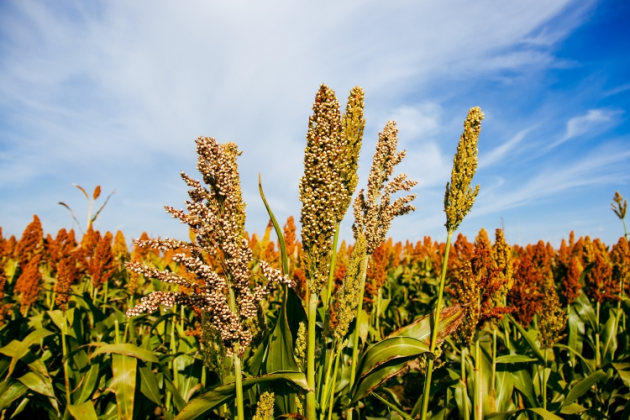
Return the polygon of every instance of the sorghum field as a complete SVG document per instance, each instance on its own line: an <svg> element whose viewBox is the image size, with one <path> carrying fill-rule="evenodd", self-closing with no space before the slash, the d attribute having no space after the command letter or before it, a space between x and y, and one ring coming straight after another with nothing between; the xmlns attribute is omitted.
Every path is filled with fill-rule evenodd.
<svg viewBox="0 0 630 420"><path fill-rule="evenodd" d="M185 211L166 206L166 210L189 227L190 241L142 236L130 245L122 232L101 232L91 214L85 233L65 229L47 234L36 215L19 239L0 237L0 412L3 419L281 419L559 419L630 419L630 350L628 333L630 249L625 235L614 245L570 233L557 249L543 242L523 246L507 244L501 229L467 238L456 231L474 204L479 187L471 186L477 163L477 145L484 113L473 107L466 118L444 199L447 243L438 243L427 237L416 243L394 243L386 234L393 219L412 211L414 195L405 195L416 183L394 170L405 154L397 150L397 127L390 121L380 134L370 173L361 190L356 173L363 132L363 89L352 89L343 115L333 90L320 86L309 123L299 196L303 206L299 220L277 221L268 205L270 223L261 235L246 233L235 144L202 137L196 140L201 180L182 174L190 195ZM354 242L338 241L339 224L352 204ZM612 209L623 222L628 204L617 192ZM92 203L100 197L99 187L85 197Z"/></svg>

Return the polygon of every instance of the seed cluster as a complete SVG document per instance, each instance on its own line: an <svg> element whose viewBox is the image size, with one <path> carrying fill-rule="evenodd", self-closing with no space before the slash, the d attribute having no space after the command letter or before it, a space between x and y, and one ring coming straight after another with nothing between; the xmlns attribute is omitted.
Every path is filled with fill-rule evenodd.
<svg viewBox="0 0 630 420"><path fill-rule="evenodd" d="M477 169L478 140L484 115L479 107L473 107L469 111L466 119L464 123L464 132L460 138L454 160L450 183L447 183L444 201L444 208L447 220L445 225L448 231L454 232L471 209L479 190L478 184L474 190L469 186Z"/></svg>
<svg viewBox="0 0 630 420"><path fill-rule="evenodd" d="M170 239L145 240L137 241L137 246L165 251L181 250L172 256L173 261L180 263L193 280L171 272L149 268L136 261L125 264L130 271L171 284L179 286L188 292L155 292L141 299L138 305L127 312L128 316L135 316L146 311L154 311L160 306L170 307L176 304L186 305L199 309L207 315L203 328L214 329L218 336L228 356L235 352L242 354L252 341L252 334L249 321L257 316L258 304L268 292L267 286L257 285L253 292L250 283L251 274L248 266L253 259L252 252L244 235L245 214L236 159L240 153L234 143L218 144L214 139L201 137L196 140L199 159L197 165L206 186L182 173L182 177L189 188L190 200L186 201L187 212L166 206L166 210L183 223L188 224L194 244ZM286 278L265 262L260 262L261 270L271 283L276 282L292 285L292 281ZM222 267L211 266L218 261Z"/></svg>
<svg viewBox="0 0 630 420"><path fill-rule="evenodd" d="M396 122L388 121L383 131L379 135L371 169L368 179L367 194L362 189L358 194L353 205L355 221L353 228L355 239L361 234L365 235L367 243L366 249L367 255L372 255L376 247L383 243L392 221L397 216L403 215L415 210L414 206L407 204L415 199L416 193L397 198L392 202L392 195L402 190L409 191L418 182L407 179L407 174L401 173L390 180L396 165L400 163L405 156L405 151L396 152L398 140Z"/></svg>
<svg viewBox="0 0 630 420"><path fill-rule="evenodd" d="M317 92L312 114L309 118L309 126L306 138L307 142L304 158L304 175L300 181L299 188L302 205L301 216L301 231L303 250L303 266L305 270L309 289L315 293L319 293L326 282L329 268L332 240L339 215L339 209L346 195L341 174L349 171L349 164L344 156L346 152L341 134L341 122L340 107L333 90L322 84Z"/></svg>

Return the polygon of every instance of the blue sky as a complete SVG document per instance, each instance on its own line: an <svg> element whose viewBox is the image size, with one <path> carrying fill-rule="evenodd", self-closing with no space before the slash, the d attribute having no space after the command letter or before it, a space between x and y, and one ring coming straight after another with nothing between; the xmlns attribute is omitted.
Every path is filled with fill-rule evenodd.
<svg viewBox="0 0 630 420"><path fill-rule="evenodd" d="M389 118L398 121L400 144L409 154L399 169L418 181L415 213L395 220L390 233L397 240L419 240L425 235L444 240L443 194L466 112L471 106L481 106L486 115L479 144L480 165L474 181L482 186L479 198L459 230L471 239L482 226L491 232L503 223L509 243L527 244L542 239L556 245L573 230L612 243L623 233L622 225L609 208L615 190L630 198L630 53L630 4L625 1L436 1L256 2L76 1L54 2L20 0L0 2L0 222L4 235L19 235L35 213L41 217L46 233L73 226L70 214L57 202L69 203L84 227L87 203L73 182L90 190L100 183L105 194L116 191L95 226L102 230L122 229L129 238L146 231L152 236L187 237L186 228L165 214L163 205L182 207L187 195L179 170L196 177L195 138L201 135L236 142L244 152L239 161L244 194L248 207L247 230L262 232L268 219L257 192L257 176L260 171L268 198L279 220L300 213L298 190L308 116L320 82L334 88L342 104L354 84L366 89L366 130L360 164L360 186L365 183L378 132ZM350 239L351 212L342 225L344 238Z"/></svg>

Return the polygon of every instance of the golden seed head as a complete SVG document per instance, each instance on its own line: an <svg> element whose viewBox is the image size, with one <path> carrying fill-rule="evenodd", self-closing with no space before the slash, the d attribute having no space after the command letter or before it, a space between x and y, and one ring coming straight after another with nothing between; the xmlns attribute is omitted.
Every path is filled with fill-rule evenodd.
<svg viewBox="0 0 630 420"><path fill-rule="evenodd" d="M275 400L274 393L266 391L260 395L257 405L256 413L253 418L253 420L274 420L274 408Z"/></svg>
<svg viewBox="0 0 630 420"><path fill-rule="evenodd" d="M545 348L551 348L564 337L561 333L566 329L567 316L556 291L555 284L552 272L548 271L542 284L541 290L542 296L542 308L540 314L539 330L542 338L542 342Z"/></svg>
<svg viewBox="0 0 630 420"><path fill-rule="evenodd" d="M337 345L341 345L343 339L347 333L350 323L354 320L356 313L356 309L359 303L362 279L364 278L367 267L367 241L364 235L359 234L352 252L345 277L342 286L338 293L336 313L337 311L337 324L334 329L334 336L337 341Z"/></svg>
<svg viewBox="0 0 630 420"><path fill-rule="evenodd" d="M346 150L342 155L345 161L342 167L341 176L344 189L344 194L341 201L337 218L338 222L342 220L350 204L352 196L358 183L358 176L357 174L360 150L362 145L362 139L365 125L364 112L364 92L362 88L357 86L351 90L348 99L345 112L342 117L341 128L341 137Z"/></svg>
<svg viewBox="0 0 630 420"><path fill-rule="evenodd" d="M444 208L447 220L446 225L448 231L455 231L473 206L475 200L479 190L478 184L474 190L470 186L477 167L478 140L484 115L479 107L474 107L469 110L468 115L464 123L464 131L460 139L454 159L450 183L447 183L444 201Z"/></svg>

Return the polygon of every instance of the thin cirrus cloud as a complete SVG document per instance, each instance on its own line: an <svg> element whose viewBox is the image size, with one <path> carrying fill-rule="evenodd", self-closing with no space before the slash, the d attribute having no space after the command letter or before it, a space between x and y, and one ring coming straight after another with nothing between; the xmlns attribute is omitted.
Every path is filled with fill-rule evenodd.
<svg viewBox="0 0 630 420"><path fill-rule="evenodd" d="M191 1L184 5L163 1L65 2L60 6L41 1L13 1L0 5L0 195L11 200L0 204L0 220L9 234L19 234L33 213L39 214L50 231L67 225L67 215L54 204L74 193L70 184L103 184L106 190L117 190L99 222L102 229L122 228L136 238L144 230L164 236L179 237L186 233L163 214L163 204L176 205L186 197L183 185L177 178L180 169L194 175L195 156L193 139L200 135L215 136L220 142L235 141L244 152L239 162L245 197L249 204L248 230L264 230L267 216L257 194L258 173L262 174L265 191L280 220L300 212L297 193L307 121L316 88L323 81L336 90L342 104L349 89L356 84L365 87L367 126L360 166L360 178L365 181L377 136L387 118L398 120L401 147L409 151L400 169L419 181L418 212L391 230L403 240L408 233L418 236L432 232L429 223L442 218L440 194L449 176L452 157L461 129L462 109L454 103L478 103L469 87L491 82L525 92L512 79L532 77L570 64L555 53L559 44L588 19L597 2L528 0L511 2L489 1L472 3L461 0L450 3L404 1L386 3L373 1L323 2L308 4L280 1L234 3ZM493 176L493 167L508 155L517 154L536 124L524 116L520 129L485 131L494 147L480 162L480 176ZM593 116L583 109L570 110L580 118L555 138L589 134L600 118L619 119L609 108L586 108L603 114ZM526 195L539 164L518 180L506 173L504 186ZM501 105L481 96L481 103L490 114ZM486 215L506 208L486 206ZM508 127L511 116L504 114L502 124ZM511 209L525 201L512 199ZM486 121L486 128L502 121ZM503 145L494 139L510 138Z"/></svg>
<svg viewBox="0 0 630 420"><path fill-rule="evenodd" d="M618 118L616 118L624 112L620 110L604 109L590 109L585 114L576 116L569 119L566 124L566 130L563 137L550 145L549 148L553 148L567 141L585 134L593 134L601 132L605 130L615 123Z"/></svg>

